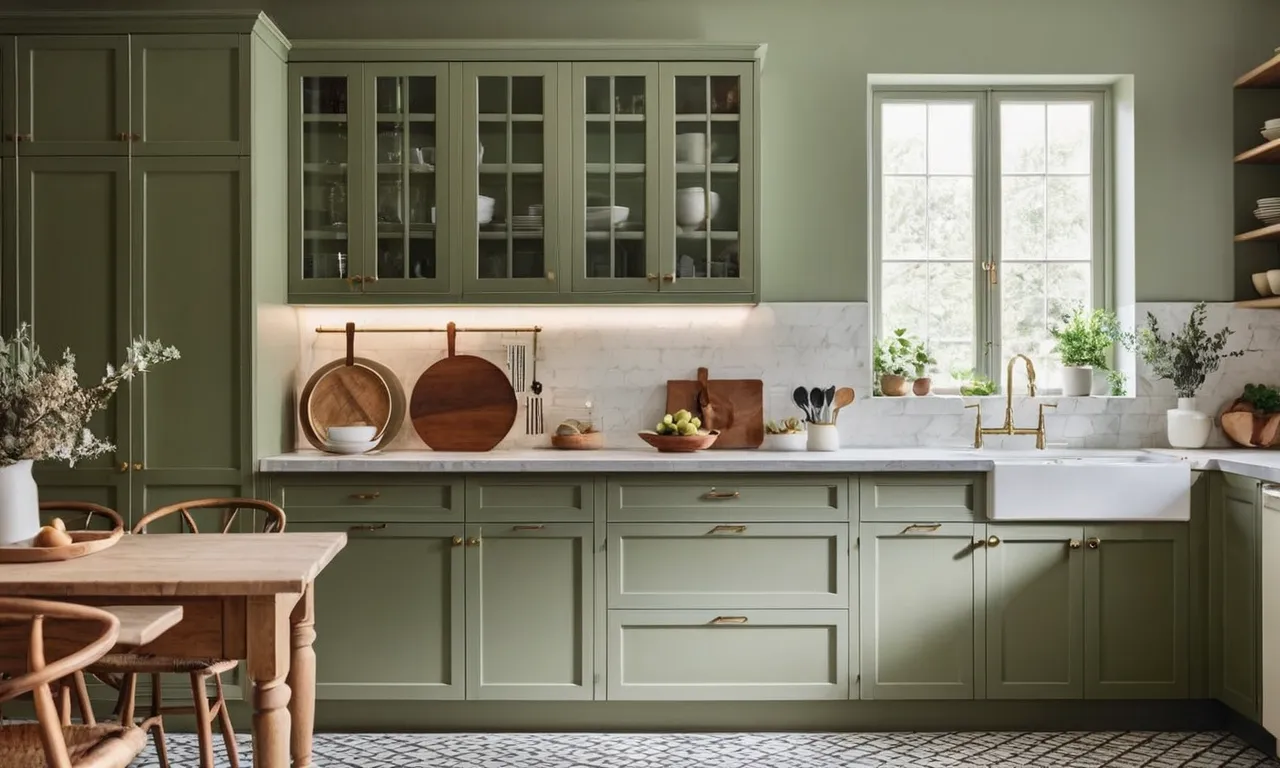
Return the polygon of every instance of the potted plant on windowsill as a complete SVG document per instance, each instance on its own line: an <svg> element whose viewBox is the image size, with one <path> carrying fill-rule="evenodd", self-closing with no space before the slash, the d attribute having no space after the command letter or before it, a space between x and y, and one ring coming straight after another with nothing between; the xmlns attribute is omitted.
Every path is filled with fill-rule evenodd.
<svg viewBox="0 0 1280 768"><path fill-rule="evenodd" d="M17 543L32 538L40 528L37 487L32 475L32 462L46 460L65 461L74 466L77 461L92 458L114 449L113 445L95 436L87 426L92 416L104 408L122 383L160 363L179 358L177 349L139 338L131 343L119 368L108 365L100 383L90 387L80 387L73 354L67 349L55 365L43 359L27 325L23 323L10 339L0 339L0 545Z"/></svg>
<svg viewBox="0 0 1280 768"><path fill-rule="evenodd" d="M1118 320L1114 313L1101 309L1088 311L1079 308L1063 316L1061 326L1048 328L1056 343L1054 351L1060 356L1063 367L1063 395L1070 397L1090 396L1093 388L1094 371L1103 372L1108 370L1107 355L1111 348L1122 336Z"/></svg>
<svg viewBox="0 0 1280 768"><path fill-rule="evenodd" d="M1157 378L1171 381L1178 398L1178 407L1167 411L1167 434L1170 445L1175 448L1201 448L1206 444L1213 425L1212 418L1196 409L1195 396L1208 375L1218 370L1222 359L1243 356L1243 350L1224 352L1231 330L1225 327L1213 334L1206 333L1203 328L1206 312L1206 303L1200 302L1193 308L1187 321L1179 331L1167 336L1163 335L1153 314L1148 313L1147 326L1134 334L1134 341L1141 356Z"/></svg>
<svg viewBox="0 0 1280 768"><path fill-rule="evenodd" d="M929 380L923 377L927 369L936 362L928 353L923 342L908 334L906 328L898 328L887 338L875 342L873 352L873 369L879 380L881 394L888 396L905 396L915 381L923 381L924 395L929 391Z"/></svg>

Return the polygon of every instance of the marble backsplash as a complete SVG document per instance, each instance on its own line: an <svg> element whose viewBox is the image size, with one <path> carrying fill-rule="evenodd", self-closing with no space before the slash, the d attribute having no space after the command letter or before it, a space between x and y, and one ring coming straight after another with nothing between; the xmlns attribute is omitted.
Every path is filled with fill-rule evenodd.
<svg viewBox="0 0 1280 768"><path fill-rule="evenodd" d="M797 415L789 394L798 385L851 385L857 392L856 404L842 411L839 426L843 446L962 446L972 444L975 413L962 407L974 398L942 397L871 398L870 309L866 303L768 303L753 307L555 307L299 308L301 359L295 389L298 393L313 370L345 353L344 335L316 333L316 327L341 327L349 320L364 328L399 326L440 328L452 320L461 327L540 326L537 367L549 430L561 415L574 415L588 400L603 423L609 447L641 446L635 432L650 428L665 410L665 384L668 379L693 378L699 365L709 367L712 378L760 378L764 381L766 419ZM1169 383L1153 380L1139 363L1134 397L1114 398L1015 397L1016 424L1035 426L1038 402L1058 402L1058 408L1046 417L1049 443L1077 447L1157 447L1166 445L1164 412L1176 403ZM1229 349L1246 349L1245 356L1224 361L1223 369L1209 378L1199 396L1200 409L1215 414L1249 382L1280 383L1280 311L1238 309L1230 304L1210 304L1206 328L1232 327ZM445 354L445 334L362 334L356 337L356 354L376 359L394 370L408 393L421 372ZM505 368L505 344L530 341L530 334L468 333L458 335L458 352L482 356ZM1167 331L1181 325L1193 305L1188 303L1138 304L1132 311L1140 321L1151 311ZM525 436L523 411L501 448L545 445L546 437ZM1004 397L982 398L985 423L995 426L1003 417ZM394 449L425 448L408 422L390 447ZM1034 437L987 437L989 446L1032 447ZM1210 445L1227 444L1216 430ZM299 433L297 447L309 447Z"/></svg>

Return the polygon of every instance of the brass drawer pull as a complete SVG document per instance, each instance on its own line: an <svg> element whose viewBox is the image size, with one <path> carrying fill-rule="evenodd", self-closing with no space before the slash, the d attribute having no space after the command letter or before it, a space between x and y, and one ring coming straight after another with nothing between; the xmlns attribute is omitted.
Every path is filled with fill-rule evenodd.
<svg viewBox="0 0 1280 768"><path fill-rule="evenodd" d="M125 473L129 471L130 466L128 462L121 462L121 463L118 469L118 473Z"/></svg>
<svg viewBox="0 0 1280 768"><path fill-rule="evenodd" d="M380 524L376 524L354 525L349 528L349 532L371 532L386 529L387 525L385 522Z"/></svg>
<svg viewBox="0 0 1280 768"><path fill-rule="evenodd" d="M459 547L463 545L463 537L459 536L454 536L451 540L451 547Z"/></svg>
<svg viewBox="0 0 1280 768"><path fill-rule="evenodd" d="M351 494L349 498L360 500L374 500L380 498L380 492L378 491L367 493L361 493Z"/></svg>
<svg viewBox="0 0 1280 768"><path fill-rule="evenodd" d="M739 491L718 491L713 487L701 497L706 500L727 500L738 499L741 495Z"/></svg>
<svg viewBox="0 0 1280 768"><path fill-rule="evenodd" d="M718 525L709 531L709 534L725 533L730 533L739 534L744 533L748 530L746 525Z"/></svg>
<svg viewBox="0 0 1280 768"><path fill-rule="evenodd" d="M907 526L899 535L903 535L915 532L935 532L941 529L941 523L934 523L932 524L912 524Z"/></svg>
<svg viewBox="0 0 1280 768"><path fill-rule="evenodd" d="M481 539L477 537L467 538L466 546L471 547L479 547L481 543Z"/></svg>
<svg viewBox="0 0 1280 768"><path fill-rule="evenodd" d="M713 624L746 624L748 621L748 617L744 616L718 616L710 622Z"/></svg>
<svg viewBox="0 0 1280 768"><path fill-rule="evenodd" d="M536 531L545 529L545 525L512 525L512 531Z"/></svg>
<svg viewBox="0 0 1280 768"><path fill-rule="evenodd" d="M987 538L986 543L988 547L995 547L1000 545L1001 541L998 536L993 535Z"/></svg>
<svg viewBox="0 0 1280 768"><path fill-rule="evenodd" d="M1081 542L1075 539L1071 539L1068 543L1068 547L1073 550L1077 550L1081 548Z"/></svg>
<svg viewBox="0 0 1280 768"><path fill-rule="evenodd" d="M1101 543L1100 539L1096 537L1093 537L1086 540L1087 546L1091 549L1098 549Z"/></svg>

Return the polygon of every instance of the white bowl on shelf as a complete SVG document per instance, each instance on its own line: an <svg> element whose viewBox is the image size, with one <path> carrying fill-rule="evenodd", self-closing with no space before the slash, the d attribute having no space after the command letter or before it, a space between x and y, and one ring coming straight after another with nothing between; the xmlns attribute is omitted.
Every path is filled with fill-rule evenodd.
<svg viewBox="0 0 1280 768"><path fill-rule="evenodd" d="M1268 141L1273 141L1280 138L1280 126L1275 127L1265 128L1260 132L1264 139Z"/></svg>
<svg viewBox="0 0 1280 768"><path fill-rule="evenodd" d="M1280 269L1273 269L1266 272L1266 278L1272 294L1276 295L1280 295Z"/></svg>
<svg viewBox="0 0 1280 768"><path fill-rule="evenodd" d="M326 440L324 442L325 450L332 453L348 455L354 455L366 453L377 447L379 440L375 440L364 442L349 442Z"/></svg>
<svg viewBox="0 0 1280 768"><path fill-rule="evenodd" d="M496 202L496 199L482 195L478 195L477 206L477 220L478 224L487 224L492 221Z"/></svg>
<svg viewBox="0 0 1280 768"><path fill-rule="evenodd" d="M700 225L706 220L714 219L719 210L720 198L719 194L713 191L709 192L700 187L677 189L676 212L677 224L683 227L692 227ZM711 213L707 216L707 209L708 199Z"/></svg>
<svg viewBox="0 0 1280 768"><path fill-rule="evenodd" d="M1252 281L1254 286L1260 297L1267 297L1273 295L1267 276L1266 272L1252 273Z"/></svg>
<svg viewBox="0 0 1280 768"><path fill-rule="evenodd" d="M329 426L326 431L326 439L333 442L346 443L364 443L377 440L377 427L368 425L342 425L342 426Z"/></svg>
<svg viewBox="0 0 1280 768"><path fill-rule="evenodd" d="M630 208L625 206L587 206L585 212L585 228L592 231L607 230L626 221L629 216Z"/></svg>

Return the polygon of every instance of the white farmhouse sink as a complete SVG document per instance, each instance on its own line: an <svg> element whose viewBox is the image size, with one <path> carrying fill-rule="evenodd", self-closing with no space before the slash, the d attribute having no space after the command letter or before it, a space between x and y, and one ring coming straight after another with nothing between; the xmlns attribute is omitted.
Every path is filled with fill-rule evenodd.
<svg viewBox="0 0 1280 768"><path fill-rule="evenodd" d="M1190 464L1175 458L1135 452L1031 453L990 451L995 466L991 473L989 518L1005 521L1189 521L1191 475Z"/></svg>

